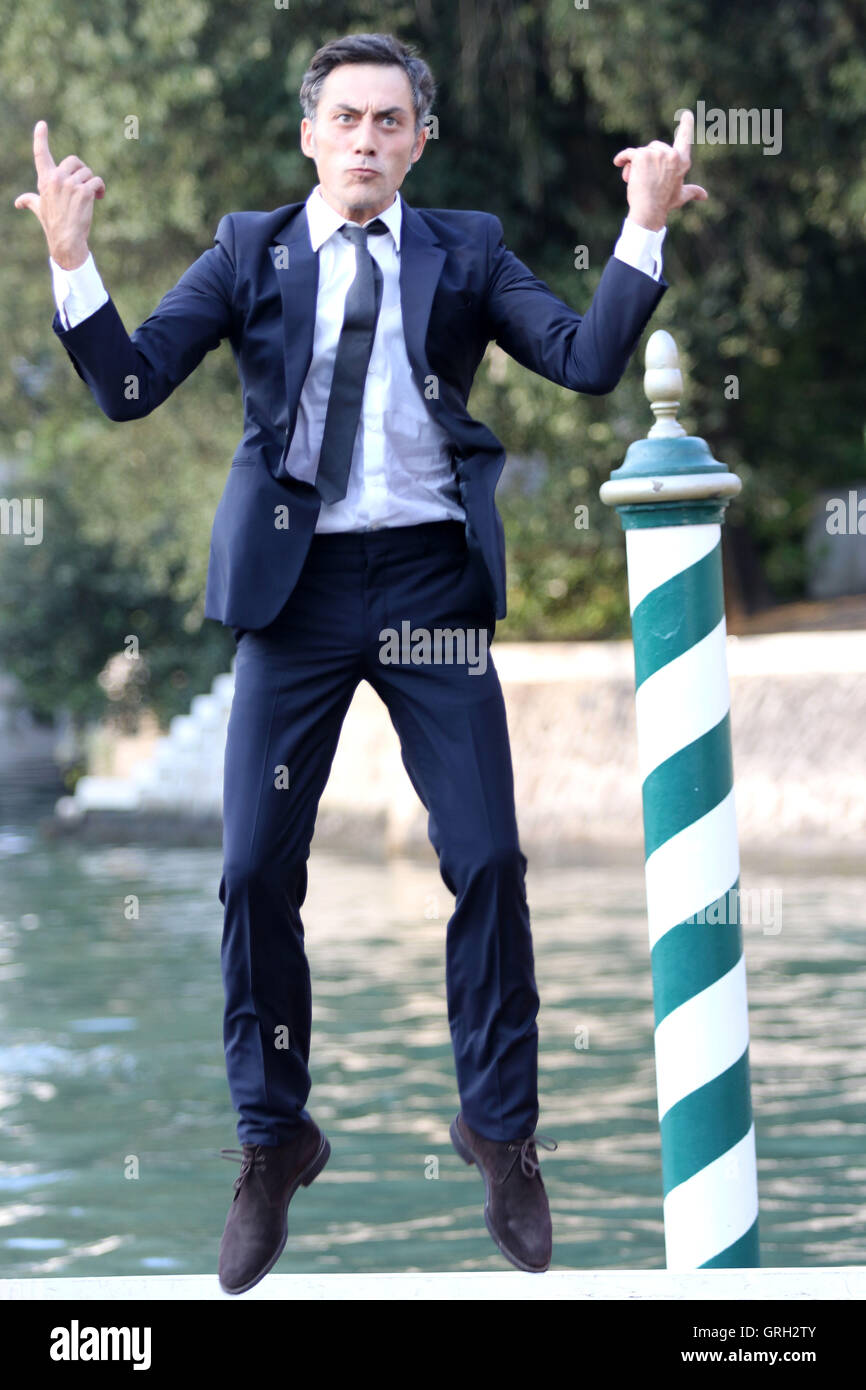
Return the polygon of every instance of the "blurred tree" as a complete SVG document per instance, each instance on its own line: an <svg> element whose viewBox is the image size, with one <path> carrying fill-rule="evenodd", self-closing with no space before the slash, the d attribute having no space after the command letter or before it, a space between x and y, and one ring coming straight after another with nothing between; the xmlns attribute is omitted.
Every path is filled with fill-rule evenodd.
<svg viewBox="0 0 866 1390"><path fill-rule="evenodd" d="M62 710L80 727L109 713L119 729L131 730L144 707L151 709L164 727L175 714L187 712L192 696L209 687L214 676L228 667L234 648L233 636L218 624L208 623L192 640L189 629L190 602L174 596L181 587L178 563L170 563L156 582L135 561L123 556L112 539L90 539L66 479L46 480L41 489L43 540L31 546L20 536L5 538L0 557L0 626L4 669L15 673L23 700L38 720L49 722ZM120 653L111 670L105 668Z"/></svg>

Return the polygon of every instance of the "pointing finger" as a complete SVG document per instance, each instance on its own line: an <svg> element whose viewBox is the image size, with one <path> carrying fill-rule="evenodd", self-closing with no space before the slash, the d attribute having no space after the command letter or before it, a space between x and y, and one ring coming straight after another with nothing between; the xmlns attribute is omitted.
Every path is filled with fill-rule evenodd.
<svg viewBox="0 0 866 1390"><path fill-rule="evenodd" d="M694 127L694 114L689 110L685 110L681 117L674 138L674 148L688 157L693 141Z"/></svg>
<svg viewBox="0 0 866 1390"><path fill-rule="evenodd" d="M40 120L36 125L34 129L33 151L36 170L38 175L46 174L56 167L55 162L49 149L47 133L47 122Z"/></svg>

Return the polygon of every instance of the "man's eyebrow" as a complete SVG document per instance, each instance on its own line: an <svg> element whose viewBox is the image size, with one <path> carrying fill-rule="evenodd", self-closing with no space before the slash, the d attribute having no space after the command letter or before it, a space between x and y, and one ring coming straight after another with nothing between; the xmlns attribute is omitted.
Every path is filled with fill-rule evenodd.
<svg viewBox="0 0 866 1390"><path fill-rule="evenodd" d="M407 114L406 108L397 105L388 108L384 108L375 112L375 116L383 116L399 114L403 115ZM362 114L360 110L345 102L336 102L332 108L332 111L345 111L357 115Z"/></svg>

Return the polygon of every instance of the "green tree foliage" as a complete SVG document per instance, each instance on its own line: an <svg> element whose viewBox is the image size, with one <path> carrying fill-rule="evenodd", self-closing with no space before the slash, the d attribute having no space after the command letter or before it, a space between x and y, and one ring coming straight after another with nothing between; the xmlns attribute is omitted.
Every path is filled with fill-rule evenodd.
<svg viewBox="0 0 866 1390"><path fill-rule="evenodd" d="M147 633L149 678L137 689L165 718L193 692L166 682L166 671L184 670L199 689L231 658L232 636L202 618L209 528L241 426L241 391L225 344L152 417L123 425L104 419L51 330L53 303L44 238L31 214L13 210L14 195L32 186L31 129L44 116L56 159L75 151L106 179L107 196L96 205L91 245L103 278L131 331L208 245L224 211L273 207L307 196L316 169L299 151L297 86L315 47L342 32L388 30L418 44L439 82L436 135L401 190L418 206L481 207L502 217L510 247L577 310L586 309L627 210L626 189L611 157L623 146L670 138L682 106L781 110L781 153L766 156L758 144L695 144L691 179L707 187L711 199L672 214L664 247L665 276L671 287L650 324L673 331L692 384L680 416L745 483L728 523L748 527L778 598L796 597L805 582L802 537L815 489L863 477L863 337L850 326L851 306L863 302L866 193L861 130L866 97L866 17L855 0L708 3L703 0L574 4L572 0L453 0L376 4L291 0L285 8L236 0L70 0L66 5L0 0L0 118L3 122L0 288L0 453L25 465L17 490L53 498L40 555L0 539L0 664L18 674L35 708L62 702L84 717L104 698L95 677L137 622ZM605 399L576 396L533 376L491 345L469 405L504 441L510 456L498 493L509 545L509 614L500 637L601 637L629 631L622 534L597 489L649 423L640 348L619 388ZM587 247L588 268L574 266L579 246ZM580 506L588 508L587 526L574 526Z"/></svg>
<svg viewBox="0 0 866 1390"><path fill-rule="evenodd" d="M132 729L145 704L165 726L173 715L187 712L192 696L207 688L215 673L226 669L235 643L219 624L207 623L191 638L188 601L174 596L183 586L183 565L167 560L158 580L148 578L145 566L128 560L112 537L92 538L78 500L66 480L60 476L43 480L39 496L44 542L30 545L21 535L4 539L0 617L3 665L17 676L21 695L37 720L48 722L62 709L80 726L109 712L120 729Z"/></svg>

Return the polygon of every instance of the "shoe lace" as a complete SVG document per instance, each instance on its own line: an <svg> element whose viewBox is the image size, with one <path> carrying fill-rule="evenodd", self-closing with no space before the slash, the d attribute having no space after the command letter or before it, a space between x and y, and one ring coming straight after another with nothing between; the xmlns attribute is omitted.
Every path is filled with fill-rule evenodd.
<svg viewBox="0 0 866 1390"><path fill-rule="evenodd" d="M519 1150L521 1169L526 1177L531 1178L540 1170L540 1163L537 1157L536 1144L549 1151L557 1150L558 1145L551 1137L537 1133L522 1141L509 1143L507 1147L509 1151Z"/></svg>
<svg viewBox="0 0 866 1390"><path fill-rule="evenodd" d="M256 1168L264 1169L266 1160L266 1151L263 1146L245 1144L242 1150L226 1148L220 1150L220 1156L232 1161L241 1161L241 1167L240 1172L233 1185L236 1196L238 1194L249 1173Z"/></svg>

